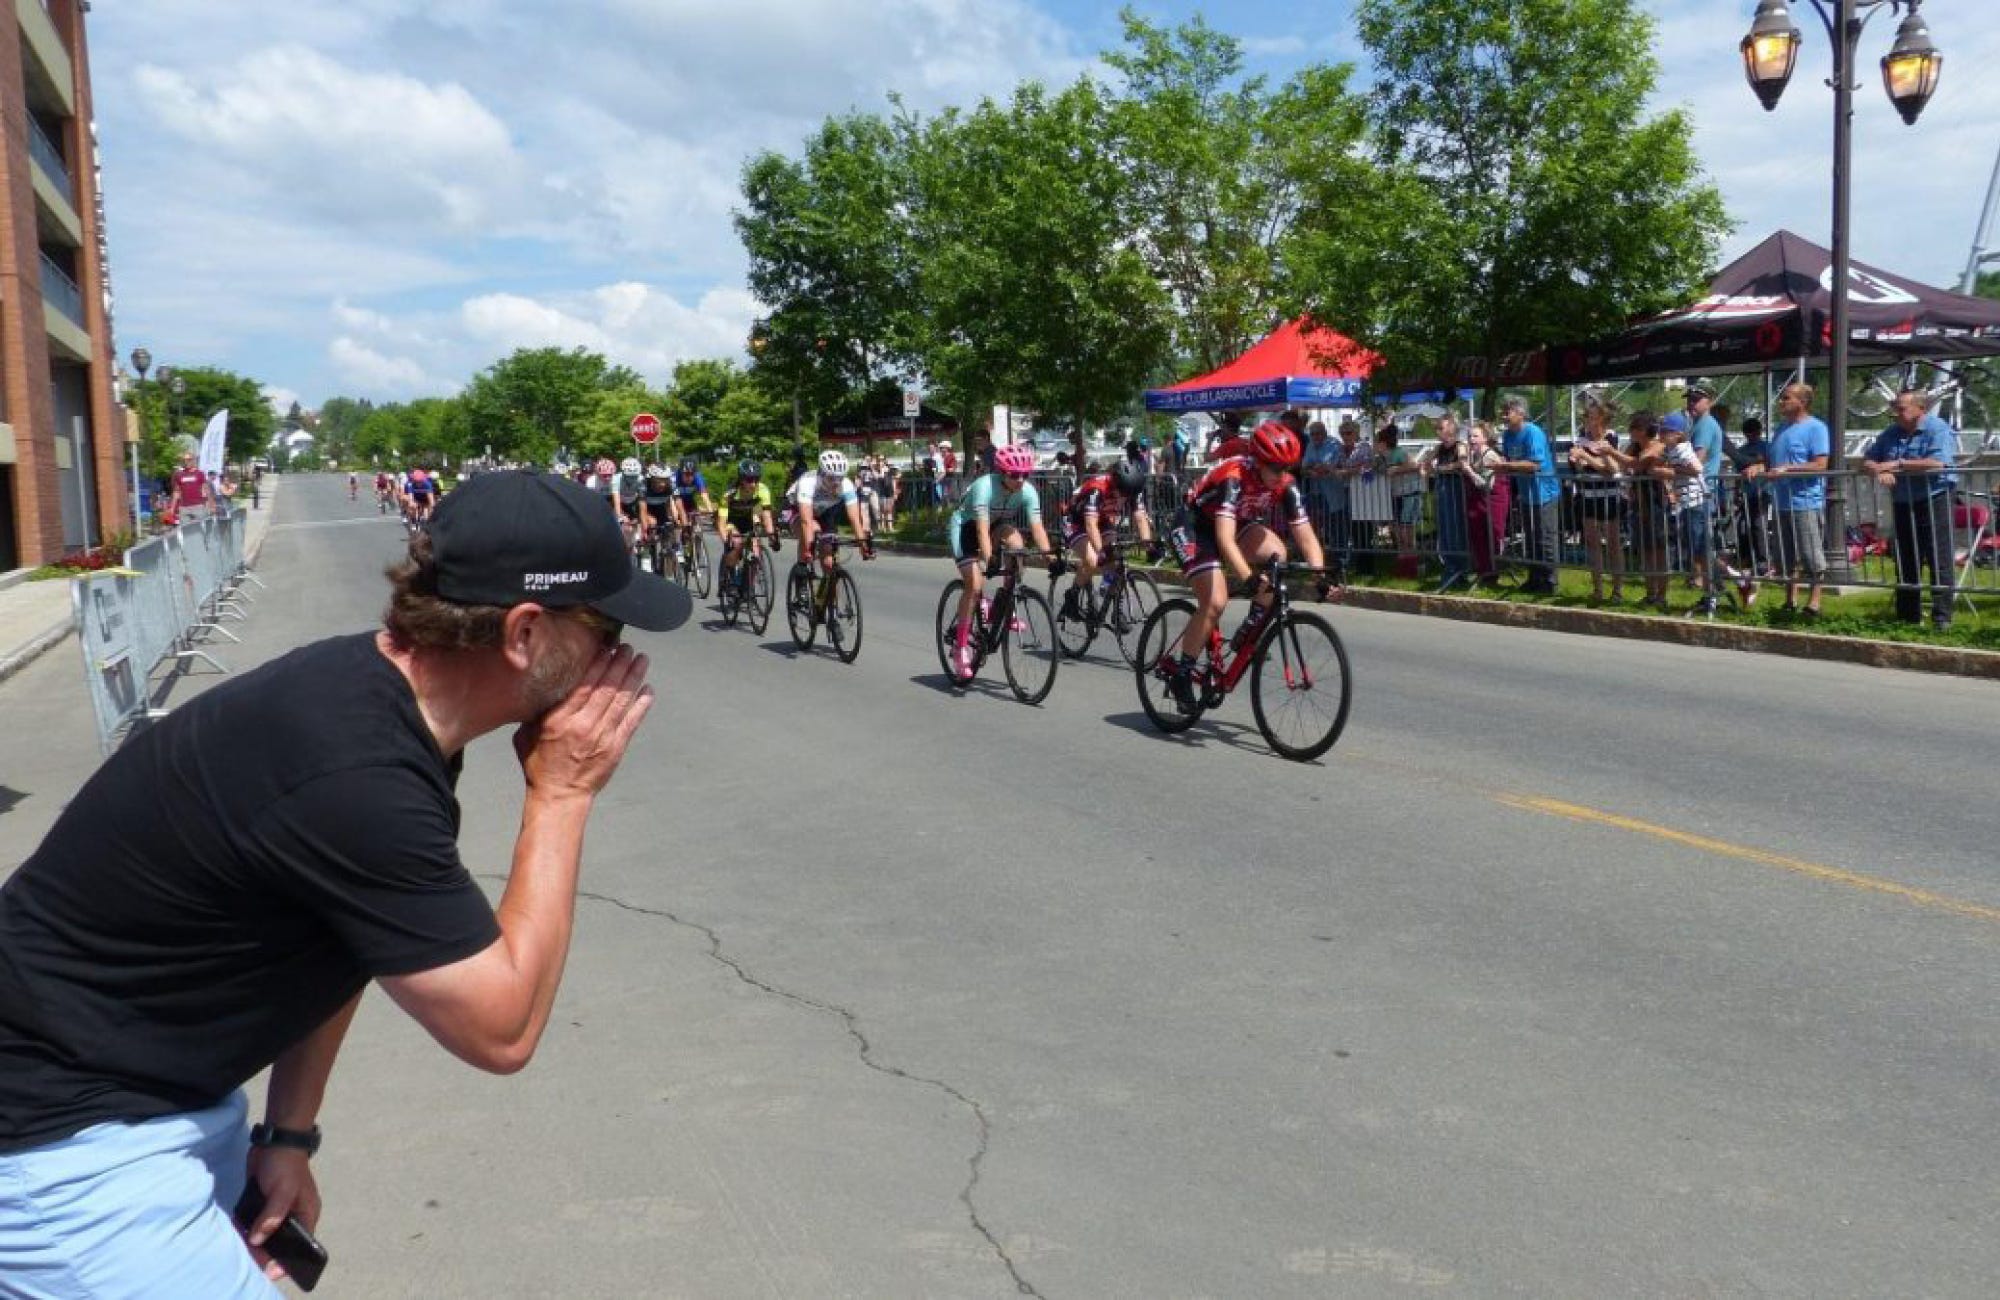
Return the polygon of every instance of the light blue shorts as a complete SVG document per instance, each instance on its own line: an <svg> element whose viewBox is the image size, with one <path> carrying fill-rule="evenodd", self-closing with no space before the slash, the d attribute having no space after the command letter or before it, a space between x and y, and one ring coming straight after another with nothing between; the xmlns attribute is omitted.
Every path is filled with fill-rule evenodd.
<svg viewBox="0 0 2000 1300"><path fill-rule="evenodd" d="M114 1297L157 1297L166 1300L276 1300L279 1294L262 1274L228 1215L244 1185L248 1146L246 1098L240 1091L215 1107L142 1122L100 1124L48 1145L0 1157L0 1299L14 1300L110 1300Z"/></svg>

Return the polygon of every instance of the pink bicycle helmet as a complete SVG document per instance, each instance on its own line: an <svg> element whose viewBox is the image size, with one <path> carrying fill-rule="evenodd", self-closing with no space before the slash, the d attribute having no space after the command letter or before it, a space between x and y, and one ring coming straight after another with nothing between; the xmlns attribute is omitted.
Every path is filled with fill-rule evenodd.
<svg viewBox="0 0 2000 1300"><path fill-rule="evenodd" d="M1005 476L1025 477L1033 473L1035 466L1035 454L1025 446L1009 445L996 449L993 457L996 470Z"/></svg>

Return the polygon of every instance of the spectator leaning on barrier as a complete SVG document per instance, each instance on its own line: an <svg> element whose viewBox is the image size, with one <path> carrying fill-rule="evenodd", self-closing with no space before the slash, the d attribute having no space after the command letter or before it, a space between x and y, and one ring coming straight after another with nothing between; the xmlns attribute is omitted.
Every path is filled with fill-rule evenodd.
<svg viewBox="0 0 2000 1300"><path fill-rule="evenodd" d="M1654 472L1663 464L1664 448L1659 435L1659 420L1653 413L1636 411L1628 420L1627 447L1616 456L1631 480L1631 528L1646 592L1641 604L1663 613L1668 609L1668 586L1666 545L1669 515L1667 487Z"/></svg>
<svg viewBox="0 0 2000 1300"><path fill-rule="evenodd" d="M1497 575L1497 558L1502 550L1511 492L1509 481L1502 471L1505 461L1497 446L1497 435L1488 421L1474 421L1467 440L1467 450L1462 472L1466 482L1467 504L1468 552L1474 575L1480 580L1493 580Z"/></svg>
<svg viewBox="0 0 2000 1300"><path fill-rule="evenodd" d="M549 1019L569 944L585 822L652 701L645 657L615 644L622 624L665 631L690 613L685 590L634 570L601 496L552 476L483 474L446 500L395 571L383 630L313 643L195 698L126 743L92 777L0 894L0 1294L42 1296L276 1297L230 1217L248 1178L267 1196L249 1240L259 1243L291 1213L312 1227L322 1202L307 1160L319 1144L316 1117L346 1029L371 979L454 1056L500 1074L527 1064ZM526 785L521 828L497 913L458 857L456 781L469 742L509 726ZM245 1082L270 1067L262 1124L246 1130Z"/></svg>
<svg viewBox="0 0 2000 1300"><path fill-rule="evenodd" d="M1345 533L1347 526L1347 492L1345 482L1336 472L1345 452L1341 443L1330 437L1324 422L1314 421L1309 425L1308 439L1302 455L1300 477L1305 489L1308 510L1335 572L1336 581L1344 581Z"/></svg>
<svg viewBox="0 0 2000 1300"><path fill-rule="evenodd" d="M1458 421L1448 412L1440 416L1436 424L1436 441L1419 457L1418 468L1423 480L1434 485L1437 529L1437 545L1441 568L1439 591L1446 590L1468 575L1466 480L1461 470L1466 448L1458 437Z"/></svg>
<svg viewBox="0 0 2000 1300"><path fill-rule="evenodd" d="M1702 593L1695 613L1712 616L1717 608L1710 533L1710 498L1701 459L1689 440L1689 420L1682 414L1674 411L1658 422L1664 453L1653 473L1662 481L1672 504L1673 534L1679 543L1682 566Z"/></svg>
<svg viewBox="0 0 2000 1300"><path fill-rule="evenodd" d="M1770 441L1765 465L1747 468L1747 477L1768 479L1777 521L1778 566L1787 580L1786 613L1797 610L1797 577L1803 572L1809 582L1805 615L1817 618L1821 607L1821 588L1826 568L1824 550L1825 471L1830 458L1831 438L1826 425L1810 413L1815 390L1801 381L1785 386L1779 397L1781 425Z"/></svg>
<svg viewBox="0 0 2000 1300"><path fill-rule="evenodd" d="M1530 594L1553 595L1556 591L1560 536L1559 508L1560 488L1549 440L1543 429L1528 419L1526 399L1516 394L1504 397L1501 408L1505 431L1502 448L1506 470L1515 476L1513 485L1525 531L1530 577L1521 590Z"/></svg>
<svg viewBox="0 0 2000 1300"><path fill-rule="evenodd" d="M1618 453L1609 436L1612 412L1606 400L1594 393L1585 401L1582 433L1569 452L1568 461L1574 473L1586 553L1592 580L1591 606L1601 605L1605 598L1603 581L1607 568L1611 575L1611 602L1622 603L1625 566L1623 533L1627 502Z"/></svg>
<svg viewBox="0 0 2000 1300"><path fill-rule="evenodd" d="M1899 620L1922 622L1920 567L1930 570L1931 617L1938 630L1949 628L1953 617L1955 577L1952 532L1952 490L1956 485L1957 436L1948 424L1930 412L1931 397L1924 390L1906 389L1898 394L1894 407L1895 421L1875 439L1862 465L1884 487L1892 488L1894 551L1898 580L1894 603Z"/></svg>
<svg viewBox="0 0 2000 1300"><path fill-rule="evenodd" d="M169 485L180 514L191 514L197 517L209 500L209 486L207 478L196 465L194 453L182 453L180 467L170 476Z"/></svg>

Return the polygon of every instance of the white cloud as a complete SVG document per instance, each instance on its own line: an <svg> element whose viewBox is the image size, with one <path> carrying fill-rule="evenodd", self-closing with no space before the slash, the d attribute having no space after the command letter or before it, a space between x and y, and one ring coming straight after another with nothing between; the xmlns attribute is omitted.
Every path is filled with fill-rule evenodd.
<svg viewBox="0 0 2000 1300"><path fill-rule="evenodd" d="M703 357L740 356L758 306L746 291L728 288L708 291L691 307L654 287L634 282L619 282L584 292L539 299L501 292L467 300L459 311L464 334L497 356L525 347L582 347L637 370L654 384L665 384L678 362Z"/></svg>
<svg viewBox="0 0 2000 1300"><path fill-rule="evenodd" d="M345 335L333 339L328 348L328 357L336 374L350 386L347 391L360 394L404 399L430 395L440 395L456 391L458 383L431 377L415 360L389 356Z"/></svg>

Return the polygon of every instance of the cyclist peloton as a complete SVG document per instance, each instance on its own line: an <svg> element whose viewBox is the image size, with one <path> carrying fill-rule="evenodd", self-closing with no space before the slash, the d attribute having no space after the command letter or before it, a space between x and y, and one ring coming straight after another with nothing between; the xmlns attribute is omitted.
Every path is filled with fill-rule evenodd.
<svg viewBox="0 0 2000 1300"><path fill-rule="evenodd" d="M861 517L856 489L846 476L847 462L843 453L830 449L820 453L817 471L804 474L788 489L787 498L796 503L796 534L799 540L798 559L793 572L808 570L816 538L823 529L837 534L843 516L860 542L864 559L873 559L872 536ZM822 571L831 572L832 559L830 555L822 562Z"/></svg>
<svg viewBox="0 0 2000 1300"><path fill-rule="evenodd" d="M1187 493L1188 523L1175 534L1176 551L1198 605L1182 636L1178 658L1167 680L1179 708L1190 713L1198 706L1194 681L1194 662L1227 606L1229 576L1246 583L1259 563L1285 557L1285 533L1312 566L1322 567L1325 559L1308 517L1299 487L1291 472L1303 452L1297 434L1278 421L1266 421L1249 436L1249 454L1226 459L1213 466ZM1256 591L1245 626L1253 637L1275 598L1267 588ZM1321 579L1322 594L1329 584Z"/></svg>
<svg viewBox="0 0 2000 1300"><path fill-rule="evenodd" d="M1079 483L1063 516L1062 529L1065 550L1075 552L1077 577L1063 598L1064 617L1079 618L1078 591L1088 590L1106 551L1104 528L1115 528L1123 516L1131 519L1140 542L1148 547L1149 558L1158 559L1159 553L1144 496L1148 474L1140 463L1122 458L1109 471L1088 477Z"/></svg>
<svg viewBox="0 0 2000 1300"><path fill-rule="evenodd" d="M732 579L742 554L744 543L760 526L774 540L777 534L770 490L762 482L762 465L755 460L745 459L739 463L736 484L722 494L716 519L722 547L721 580L725 584Z"/></svg>
<svg viewBox="0 0 2000 1300"><path fill-rule="evenodd" d="M964 580L957 617L952 669L962 681L972 678L976 656L970 641L974 604L982 600L986 571L992 566L997 546L1008 549L1020 547L1024 531L1031 533L1038 552L1053 554L1041 517L1039 493L1029 479L1035 465L1034 455L1026 446L1008 445L993 450L994 470L973 480L961 494L947 528L953 560ZM1058 575L1062 570L1059 557L1051 565Z"/></svg>

